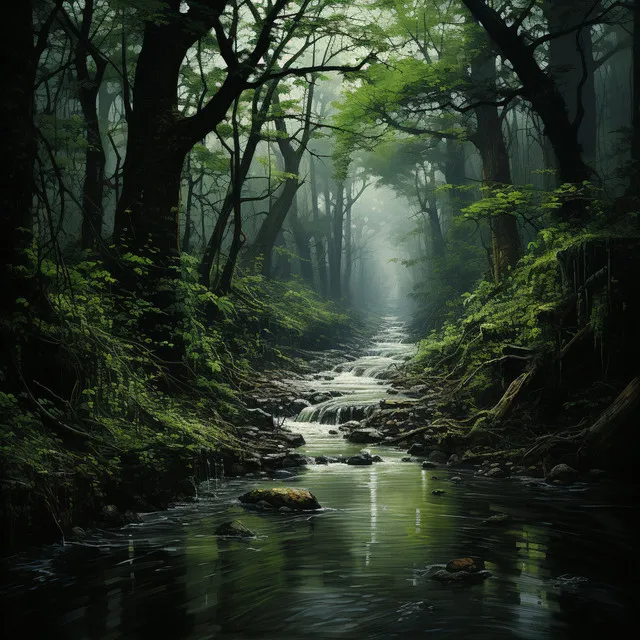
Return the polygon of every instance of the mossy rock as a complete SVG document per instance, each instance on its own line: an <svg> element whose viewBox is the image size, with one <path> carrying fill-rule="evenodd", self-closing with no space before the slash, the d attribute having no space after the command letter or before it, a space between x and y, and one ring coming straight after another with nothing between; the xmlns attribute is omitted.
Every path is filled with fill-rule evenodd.
<svg viewBox="0 0 640 640"><path fill-rule="evenodd" d="M287 507L292 510L299 511L315 510L320 508L320 504L314 495L309 491L305 489L277 487L268 489L255 489L246 493L239 497L240 502L247 504L256 504L259 502L265 502L277 509L281 507Z"/></svg>
<svg viewBox="0 0 640 640"><path fill-rule="evenodd" d="M473 559L468 557L463 558L458 558L451 561L446 565L446 570L451 573L455 573L461 571L471 572L475 572L477 569L476 565Z"/></svg>

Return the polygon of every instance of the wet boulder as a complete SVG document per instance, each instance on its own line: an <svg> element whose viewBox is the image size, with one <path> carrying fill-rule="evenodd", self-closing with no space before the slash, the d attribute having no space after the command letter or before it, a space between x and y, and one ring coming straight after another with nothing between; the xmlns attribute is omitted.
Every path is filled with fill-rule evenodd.
<svg viewBox="0 0 640 640"><path fill-rule="evenodd" d="M460 464L460 457L456 454L452 454L447 461L447 466L455 466Z"/></svg>
<svg viewBox="0 0 640 640"><path fill-rule="evenodd" d="M443 464L447 462L449 458L449 455L443 451L439 450L434 450L429 453L428 458L429 461L441 464Z"/></svg>
<svg viewBox="0 0 640 640"><path fill-rule="evenodd" d="M132 510L126 510L122 517L124 524L138 524L142 522L141 516L136 512Z"/></svg>
<svg viewBox="0 0 640 640"><path fill-rule="evenodd" d="M428 385L417 385L410 388L403 393L412 398L420 398L424 396L430 389Z"/></svg>
<svg viewBox="0 0 640 640"><path fill-rule="evenodd" d="M429 461L423 461L422 466L423 469L434 469L438 467L438 466L435 462Z"/></svg>
<svg viewBox="0 0 640 640"><path fill-rule="evenodd" d="M447 564L445 569L436 572L430 578L446 584L449 583L474 583L481 582L492 575L488 571L479 569L475 561L471 558L467 557L452 560Z"/></svg>
<svg viewBox="0 0 640 640"><path fill-rule="evenodd" d="M293 477L295 474L292 472L285 469L278 469L273 473L273 477L277 479L287 479Z"/></svg>
<svg viewBox="0 0 640 640"><path fill-rule="evenodd" d="M215 531L215 535L221 537L225 537L246 538L255 537L255 533L246 527L241 521L234 520L225 522L218 526Z"/></svg>
<svg viewBox="0 0 640 640"><path fill-rule="evenodd" d="M350 431L361 428L363 426L361 422L357 420L351 420L344 422L337 427L341 431Z"/></svg>
<svg viewBox="0 0 640 640"><path fill-rule="evenodd" d="M410 446L407 452L410 456L427 456L428 452L425 443L415 443Z"/></svg>
<svg viewBox="0 0 640 640"><path fill-rule="evenodd" d="M292 415L296 416L305 408L311 406L310 402L302 398L298 398L293 400L289 404L289 409Z"/></svg>
<svg viewBox="0 0 640 640"><path fill-rule="evenodd" d="M356 429L349 433L346 437L348 441L356 443L372 443L381 441L383 437L381 433L377 430L372 428L363 428L359 429Z"/></svg>
<svg viewBox="0 0 640 640"><path fill-rule="evenodd" d="M82 528L78 526L73 526L68 536L69 540L75 541L79 541L84 540L87 536L87 532Z"/></svg>
<svg viewBox="0 0 640 640"><path fill-rule="evenodd" d="M550 470L545 479L546 483L565 485L575 482L578 476L578 472L571 467L565 464L560 464L555 466Z"/></svg>
<svg viewBox="0 0 640 640"><path fill-rule="evenodd" d="M101 513L101 519L105 524L109 525L116 526L124 524L124 517L121 511L113 504L103 506Z"/></svg>
<svg viewBox="0 0 640 640"><path fill-rule="evenodd" d="M287 468L303 466L308 464L307 458L299 453L289 452L284 458L282 462L282 467Z"/></svg>
<svg viewBox="0 0 640 640"><path fill-rule="evenodd" d="M309 491L305 489L278 487L266 489L255 489L246 493L239 497L239 501L244 504L255 505L262 502L267 504L271 507L277 509L281 507L287 507L294 511L306 511L319 509L320 505L316 497Z"/></svg>
<svg viewBox="0 0 640 640"><path fill-rule="evenodd" d="M266 411L260 408L246 410L247 421L252 425L260 429L272 430L274 426L273 416Z"/></svg>
<svg viewBox="0 0 640 640"><path fill-rule="evenodd" d="M331 394L327 393L317 393L310 397L310 400L311 404L316 405L329 400L332 398Z"/></svg>
<svg viewBox="0 0 640 640"><path fill-rule="evenodd" d="M279 435L280 440L282 440L287 446L292 447L298 447L303 445L306 443L302 434L290 432L291 431L282 431Z"/></svg>
<svg viewBox="0 0 640 640"><path fill-rule="evenodd" d="M477 569L475 562L472 558L467 557L463 558L458 558L450 561L446 566L446 570L451 573L459 572L460 571L475 572Z"/></svg>
<svg viewBox="0 0 640 640"><path fill-rule="evenodd" d="M491 573L487 570L483 570L472 572L463 571L452 573L445 570L440 570L431 576L432 579L446 584L456 583L461 584L474 584L479 583L490 577Z"/></svg>
<svg viewBox="0 0 640 640"><path fill-rule="evenodd" d="M373 459L371 455L367 453L359 453L359 454L349 457L346 462L348 465L355 466L365 466L373 464Z"/></svg>

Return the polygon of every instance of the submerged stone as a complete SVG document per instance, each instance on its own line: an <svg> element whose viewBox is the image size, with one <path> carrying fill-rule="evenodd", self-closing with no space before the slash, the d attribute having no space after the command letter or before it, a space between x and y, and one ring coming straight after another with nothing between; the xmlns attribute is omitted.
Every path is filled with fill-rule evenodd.
<svg viewBox="0 0 640 640"><path fill-rule="evenodd" d="M562 484L571 484L577 479L578 473L575 469L565 464L560 464L553 467L548 474L545 479L547 483Z"/></svg>
<svg viewBox="0 0 640 640"><path fill-rule="evenodd" d="M285 469L277 469L273 474L274 477L278 479L287 479L293 477L295 474L292 472Z"/></svg>
<svg viewBox="0 0 640 640"><path fill-rule="evenodd" d="M312 510L319 509L320 505L315 496L309 491L305 489L278 487L267 489L255 489L246 493L239 497L240 502L247 504L256 504L263 502L276 509L285 506L295 510Z"/></svg>
<svg viewBox="0 0 640 640"><path fill-rule="evenodd" d="M445 570L440 570L431 576L431 579L444 583L452 583L473 584L481 582L491 576L490 572L486 570L477 571L473 572L461 571L453 573Z"/></svg>
<svg viewBox="0 0 640 640"><path fill-rule="evenodd" d="M246 527L241 521L234 520L225 522L218 526L215 532L215 536L226 537L243 537L241 538L255 537L255 533Z"/></svg>
<svg viewBox="0 0 640 640"><path fill-rule="evenodd" d="M482 525L497 525L507 523L511 521L510 515L504 513L500 513L492 516L482 521Z"/></svg>

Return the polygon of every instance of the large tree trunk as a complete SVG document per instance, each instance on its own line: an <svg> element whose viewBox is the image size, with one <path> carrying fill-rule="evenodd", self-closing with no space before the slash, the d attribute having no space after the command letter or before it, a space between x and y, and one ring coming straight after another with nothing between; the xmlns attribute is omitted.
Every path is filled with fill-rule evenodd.
<svg viewBox="0 0 640 640"><path fill-rule="evenodd" d="M154 255L154 263L163 276L167 275L167 268L174 264L179 254L179 197L181 173L185 158L192 145L178 130L178 114L177 91L180 68L185 52L185 44L176 25L159 25L147 22L140 56L137 62L134 90L134 107L129 117L126 157L123 168L123 192L117 205L114 232L115 241L125 245L131 251L146 255Z"/></svg>
<svg viewBox="0 0 640 640"><path fill-rule="evenodd" d="M300 267L300 271L304 281L312 288L314 288L314 281L310 241L309 235L306 231L299 217L295 200L288 216L296 245L299 258Z"/></svg>
<svg viewBox="0 0 640 640"><path fill-rule="evenodd" d="M462 0L475 18L481 23L504 57L510 61L523 86L523 94L543 121L546 133L554 149L556 155L560 180L564 182L579 183L589 179L593 172L584 162L577 133L569 118L566 105L553 79L542 70L536 60L534 53L527 45L519 34L509 27L496 11L481 0Z"/></svg>
<svg viewBox="0 0 640 640"><path fill-rule="evenodd" d="M271 276L272 258L272 252L277 238L283 227L286 217L294 202L300 183L298 176L302 156L305 151L311 135L310 120L315 85L311 83L307 97L304 116L305 120L301 137L296 148L292 145L292 140L289 136L284 118L280 116L275 118L276 129L280 135L276 140L281 157L284 171L288 176L285 180L284 185L276 201L269 211L267 216L263 221L255 239L248 252L249 261L262 257L262 274L267 278ZM274 92L273 99L274 105L279 106L278 94Z"/></svg>
<svg viewBox="0 0 640 640"><path fill-rule="evenodd" d="M264 220L252 245L247 253L247 259L251 261L262 258L261 272L267 278L271 276L273 260L272 254L276 241L294 201L299 185L297 176L298 164L294 166L285 162L285 172L297 175L293 177L287 177L280 194L273 204ZM290 170L295 167L295 171Z"/></svg>
<svg viewBox="0 0 640 640"><path fill-rule="evenodd" d="M4 12L0 25L0 50L3 68L2 99L0 103L0 137L5 165L0 174L0 256L1 266L0 307L4 314L16 309L18 298L28 298L28 286L24 277L27 260L25 252L32 244L32 199L34 191L33 173L37 147L35 130L33 122L33 109L36 61L34 53L32 1L22 0Z"/></svg>
<svg viewBox="0 0 640 640"><path fill-rule="evenodd" d="M578 140L582 148L584 161L595 167L597 141L596 102L593 49L590 27L579 29L581 23L597 14L598 6L591 0L545 0L543 10L548 23L548 32L557 33L572 29L578 30L552 39L549 43L549 70L566 104L569 120L579 125L577 129ZM576 122L577 117L581 122Z"/></svg>
<svg viewBox="0 0 640 640"><path fill-rule="evenodd" d="M96 70L92 78L86 61L91 48L90 40L94 6L93 0L86 0L83 12L83 20L79 33L75 54L75 64L78 83L79 99L85 123L87 139L87 147L85 157L85 175L82 194L83 216L81 234L81 246L85 249L98 250L100 247L103 222L103 188L105 177L105 166L106 160L100 126L100 121L97 103L98 96L107 65L106 59L99 55L92 55Z"/></svg>
<svg viewBox="0 0 640 640"><path fill-rule="evenodd" d="M475 109L477 128L471 139L479 151L482 161L483 183L488 186L495 186L512 184L512 180L508 153L497 106L489 104L480 104ZM490 219L492 239L492 263L494 279L498 283L518 261L520 252L520 242L516 218L508 213L500 212ZM496 78L495 55L487 50L476 57L472 65L471 83L480 91L475 98L479 101L490 100L496 89Z"/></svg>
<svg viewBox="0 0 640 640"><path fill-rule="evenodd" d="M632 79L633 83L632 106L632 128L631 149L632 171L631 182L629 191L631 196L640 197L640 0L633 0L633 34L632 57Z"/></svg>

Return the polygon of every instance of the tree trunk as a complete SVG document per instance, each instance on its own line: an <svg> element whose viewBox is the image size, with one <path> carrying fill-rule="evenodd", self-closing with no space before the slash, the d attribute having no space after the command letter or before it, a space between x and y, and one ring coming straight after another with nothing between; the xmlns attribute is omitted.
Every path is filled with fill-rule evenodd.
<svg viewBox="0 0 640 640"><path fill-rule="evenodd" d="M512 181L509 159L498 109L495 105L481 104L475 108L477 128L471 139L479 151L482 161L483 184L487 186L511 185ZM499 282L518 261L520 252L520 242L516 218L508 213L500 212L490 218L492 238L492 262L494 281ZM473 97L479 101L490 100L496 89L496 80L495 55L488 50L477 56L472 65L471 79L474 86L479 88L479 95Z"/></svg>
<svg viewBox="0 0 640 640"><path fill-rule="evenodd" d="M640 377L636 376L617 397L611 405L605 410L594 424L587 431L585 442L580 452L581 457L589 458L594 456L596 451L601 453L614 438L621 429L628 425L633 418L634 413L640 404Z"/></svg>
<svg viewBox="0 0 640 640"><path fill-rule="evenodd" d="M312 288L314 288L314 280L311 253L310 239L299 217L295 200L288 215L299 257L300 267L300 271L304 281Z"/></svg>
<svg viewBox="0 0 640 640"><path fill-rule="evenodd" d="M97 70L92 78L87 65L87 58L89 54L94 5L93 0L86 0L83 12L83 21L81 26L75 53L75 64L78 83L79 99L85 123L87 139L87 146L85 158L85 175L82 194L82 203L83 215L81 235L81 248L97 251L102 244L103 208L103 188L105 177L105 166L106 160L100 126L100 121L97 103L98 96L107 65L106 59L98 55L91 55Z"/></svg>
<svg viewBox="0 0 640 640"><path fill-rule="evenodd" d="M352 206L348 205L346 208L345 217L345 260L344 279L343 294L348 303L351 299L351 285L352 263L352 235L351 222Z"/></svg>
<svg viewBox="0 0 640 640"><path fill-rule="evenodd" d="M238 180L241 170L242 162L240 156L240 136L238 118L238 114L239 100L236 100L231 118L233 130L233 146L231 182L236 184L232 189L233 197L234 227L234 232L228 256L220 280L216 288L218 292L224 295L230 292L234 273L239 253L242 246L246 238L242 229L242 183Z"/></svg>
<svg viewBox="0 0 640 640"><path fill-rule="evenodd" d="M633 84L632 103L632 127L631 150L632 171L631 182L629 191L631 196L640 197L640 0L633 0L633 34L632 57L632 80Z"/></svg>
<svg viewBox="0 0 640 640"><path fill-rule="evenodd" d="M271 82L268 87L261 104L257 106L262 93L260 89L255 92L252 107L252 117L251 130L245 145L244 151L235 178L230 185L212 233L206 246L200 267L200 274L201 280L206 286L210 286L212 282L211 274L215 262L221 251L224 233L234 206L235 198L241 195L242 187L250 169L256 150L261 139L260 134L277 88L277 82Z"/></svg>
<svg viewBox="0 0 640 640"><path fill-rule="evenodd" d="M5 165L0 174L0 202L2 210L0 217L0 258L2 271L0 293L0 307L3 313L8 313L22 307L15 301L20 298L29 298L25 268L28 263L25 252L32 244L32 201L34 190L33 172L37 146L33 117L36 60L34 55L32 1L24 0L4 12L0 25L0 48L3 70L3 98L0 102L0 137Z"/></svg>
<svg viewBox="0 0 640 640"><path fill-rule="evenodd" d="M192 168L191 154L188 154L186 165L185 174L187 181L187 196L185 206L185 228L181 248L182 252L188 253L190 248L193 223L192 213L194 190L197 182L191 174Z"/></svg>
<svg viewBox="0 0 640 640"><path fill-rule="evenodd" d="M116 209L114 239L132 252L153 257L155 275L166 277L179 256L179 203L180 181L185 158L192 145L190 140L179 132L178 121L177 89L180 69L185 51L184 40L175 24L163 25L147 22L140 56L137 61L134 91L134 107L128 122L129 129L125 162L123 168L123 190Z"/></svg>
<svg viewBox="0 0 640 640"><path fill-rule="evenodd" d="M314 224L316 230L314 233L315 251L318 275L319 291L322 296L328 296L326 261L325 233L323 231L318 202L318 191L317 176L314 157L310 156L309 160L310 172L310 181L312 212Z"/></svg>
<svg viewBox="0 0 640 640"><path fill-rule="evenodd" d="M304 117L303 132L296 149L292 144L292 140L289 136L284 118L280 116L275 118L276 129L280 135L276 140L281 155L284 172L289 175L285 179L284 185L275 203L270 209L267 216L263 221L248 254L250 261L262 256L262 274L267 278L271 276L272 258L272 252L278 235L281 231L288 213L292 206L300 185L298 175L303 154L310 139L311 130L310 125L311 110L314 92L314 86L313 81L309 86ZM273 99L274 105L279 106L278 94L274 92Z"/></svg>
<svg viewBox="0 0 640 640"><path fill-rule="evenodd" d="M549 71L566 105L569 120L577 126L578 141L581 146L584 160L591 166L595 166L597 142L597 120L593 49L590 26L553 39L549 43ZM583 21L593 17L599 10L592 0L545 0L543 10L548 23L548 32L555 33L578 27Z"/></svg>
<svg viewBox="0 0 640 640"><path fill-rule="evenodd" d="M331 251L329 255L329 269L331 298L337 301L342 298L341 276L342 254L343 228L344 204L344 183L341 181L337 183L337 192L336 201L332 216Z"/></svg>
<svg viewBox="0 0 640 640"><path fill-rule="evenodd" d="M571 183L579 183L589 179L593 172L584 162L576 131L569 119L566 105L552 78L546 75L537 62L533 51L529 48L520 35L510 28L495 10L487 5L483 0L462 0L472 14L481 23L504 57L510 61L523 86L523 94L543 121L546 133L553 147L557 158L560 181Z"/></svg>
<svg viewBox="0 0 640 640"><path fill-rule="evenodd" d="M273 260L273 249L288 213L292 207L299 185L297 174L296 177L290 177L286 178L282 191L270 209L261 226L247 256L249 260L253 261L261 257L262 261L261 273L267 278L271 276ZM297 165L295 172L289 170L294 166L284 164L286 173L297 173Z"/></svg>
<svg viewBox="0 0 640 640"><path fill-rule="evenodd" d="M219 294L224 295L228 294L231 290L232 286L233 276L240 251L246 239L242 229L242 205L239 191L236 191L236 195L233 208L234 214L234 232L228 256L220 278L219 284L217 284L216 289Z"/></svg>
<svg viewBox="0 0 640 640"><path fill-rule="evenodd" d="M440 259L444 258L446 250L444 236L442 229L438 212L438 206L436 193L435 172L435 165L431 162L429 177L429 184L430 188L428 193L427 202L427 210L428 214L432 249L433 254L436 259Z"/></svg>

